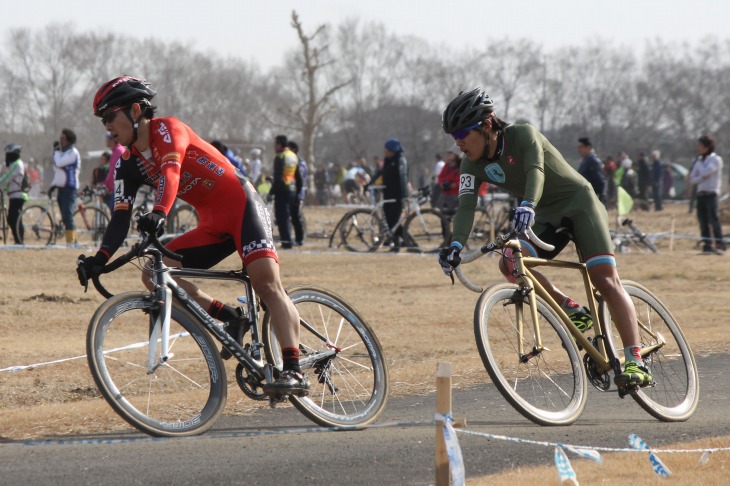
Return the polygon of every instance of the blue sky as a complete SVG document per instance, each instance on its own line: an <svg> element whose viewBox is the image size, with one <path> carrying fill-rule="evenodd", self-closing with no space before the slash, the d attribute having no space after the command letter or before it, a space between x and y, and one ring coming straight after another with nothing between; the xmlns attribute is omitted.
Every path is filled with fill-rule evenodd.
<svg viewBox="0 0 730 486"><path fill-rule="evenodd" d="M489 38L529 38L550 49L565 45L578 45L592 38L601 38L617 44L643 46L644 40L656 38L695 42L708 35L729 39L730 0L662 0L563 0L459 1L431 0L406 1L390 0L273 0L261 1L239 0L106 1L92 0L65 0L61 2L26 0L7 2L0 17L0 30L5 36L12 27L42 28L51 22L72 22L78 31L115 29L118 33L139 37L153 36L166 41L190 41L198 48L255 61L264 69L281 64L285 51L298 47L298 40L290 24L291 10L297 10L307 33L324 23L336 25L348 18L379 22L395 33L414 35L453 48L468 45L480 46Z"/></svg>

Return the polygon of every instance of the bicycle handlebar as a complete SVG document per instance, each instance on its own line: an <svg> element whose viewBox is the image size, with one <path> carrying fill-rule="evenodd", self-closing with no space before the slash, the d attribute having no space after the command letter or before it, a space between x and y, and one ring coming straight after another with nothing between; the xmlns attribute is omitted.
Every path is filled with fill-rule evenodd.
<svg viewBox="0 0 730 486"><path fill-rule="evenodd" d="M182 260L182 255L173 252L168 249L159 241L159 237L153 233L147 233L140 231L143 236L142 241L134 244L128 252L108 263L101 269L99 274L91 277L92 283L97 291L104 297L108 299L114 295L107 290L100 281L100 276L103 274L111 273L129 262L133 259L144 255L150 246L154 246L162 255L178 261ZM88 280L86 277L84 265L85 258L82 254L77 261L77 271L84 281L85 291L88 286Z"/></svg>
<svg viewBox="0 0 730 486"><path fill-rule="evenodd" d="M471 263L486 254L502 248L507 245L509 241L517 238L518 234L515 230L510 230L509 232L496 238L494 242L488 243L483 246L478 250L474 252L461 257L461 263ZM483 287L473 283L466 278L462 272L461 264L454 268L454 272L461 283L468 289L477 293L481 293L484 291ZM535 244L542 249L549 251L554 250L554 246L543 241L533 232L530 227L524 233L528 240Z"/></svg>

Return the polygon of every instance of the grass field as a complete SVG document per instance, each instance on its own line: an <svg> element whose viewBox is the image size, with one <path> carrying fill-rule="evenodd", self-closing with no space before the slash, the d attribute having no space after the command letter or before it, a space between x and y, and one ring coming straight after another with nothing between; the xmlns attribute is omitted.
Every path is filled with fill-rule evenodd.
<svg viewBox="0 0 730 486"><path fill-rule="evenodd" d="M357 308L378 334L390 366L392 395L427 394L435 389L434 369L440 360L454 364L454 388L464 387L484 379L484 370L474 342L472 317L477 295L449 282L437 265L434 255L379 252L368 254L347 253L327 248L326 240L310 238L301 251L280 251L282 276L285 286L303 283L319 285L335 291ZM3 283L0 298L0 369L85 355L85 332L91 316L103 299L92 290L84 294L75 277L74 262L81 250L59 249L0 250ZM638 226L646 232L663 234L658 240L659 254L646 254L636 251L616 254L622 278L639 281L651 289L672 309L696 353L726 352L730 346L724 336L730 317L726 286L730 279L730 256L698 256L696 219L683 204L669 204L663 213L639 212L631 215ZM97 392L84 359L0 373L0 435L6 439L36 439L69 434L92 434L130 428L109 409ZM464 269L471 279L485 285L502 281L494 258L486 257ZM329 231L343 210L307 208L310 233ZM262 405L246 399L237 389L232 366L228 372L232 387L225 414L242 415ZM130 265L107 278L112 291L141 289L138 270ZM568 274L554 273L548 274L579 302L581 285ZM204 286L209 293L229 302L235 302L236 289L214 283ZM236 268L240 263L237 257L224 261L220 268ZM567 249L564 258L575 256Z"/></svg>

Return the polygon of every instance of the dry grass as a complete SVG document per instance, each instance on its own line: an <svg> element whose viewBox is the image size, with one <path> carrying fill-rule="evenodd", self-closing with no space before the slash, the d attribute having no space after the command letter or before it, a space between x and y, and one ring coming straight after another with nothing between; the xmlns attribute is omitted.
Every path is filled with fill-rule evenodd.
<svg viewBox="0 0 730 486"><path fill-rule="evenodd" d="M710 454L708 462L700 463L703 454L699 452L679 453L657 453L658 457L671 472L670 478L663 478L653 473L647 453L614 453L602 454L602 465L586 459L580 459L566 451L578 481L582 484L617 486L636 483L637 478L641 478L642 484L651 485L667 484L682 485L693 484L707 486L723 486L728 484L728 465L730 458L730 452L721 451ZM555 466L544 466L540 467L512 469L499 474L467 480L468 486L495 485L534 484L548 486L561 484ZM680 444L675 447L666 446L661 449L674 449L689 450L723 448L727 447L730 438L725 437Z"/></svg>
<svg viewBox="0 0 730 486"><path fill-rule="evenodd" d="M452 287L441 273L432 255L374 253L366 254L344 253L327 249L325 239L310 239L302 252L281 252L281 267L284 284L309 283L332 289L353 304L371 324L383 345L390 366L393 395L427 394L435 390L434 368L438 361L448 361L454 364L453 385L458 388L483 380L483 369L474 343L472 317L477 295L457 285ZM0 252L0 262L5 282L0 300L0 368L51 361L85 354L85 335L89 319L103 298L94 292L84 293L75 280L74 261L80 250L23 249ZM726 257L697 255L697 222L684 205L669 205L663 213L633 213L636 224L647 232L669 233L673 225L676 233L688 237L675 239L669 252L669 237L658 240L662 253L646 255L635 252L617 254L621 276L644 283L666 302L682 325L695 353L727 351L729 342L723 337L730 315L724 291L718 293L718 284L730 281L730 267ZM0 431L8 439L31 439L63 434L87 434L129 429L98 396L84 358L0 375ZM484 258L465 269L472 279L485 285L502 281L493 258ZM343 210L309 208L309 232L329 230ZM228 370L232 388L225 414L247 414L261 405L236 393L232 367ZM113 291L141 289L137 270L128 266L107 279ZM204 288L217 297L233 303L238 292L228 284L206 283ZM575 280L556 272L553 279L579 299ZM220 266L230 268L237 266L237 258L228 259ZM594 467L577 461L581 469ZM610 467L611 471L626 470L622 467ZM599 475L610 469L605 464Z"/></svg>

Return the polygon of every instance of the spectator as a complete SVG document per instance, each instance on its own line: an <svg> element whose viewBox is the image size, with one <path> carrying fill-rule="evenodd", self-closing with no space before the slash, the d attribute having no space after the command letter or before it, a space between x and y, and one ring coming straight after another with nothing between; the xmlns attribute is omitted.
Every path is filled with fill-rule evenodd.
<svg viewBox="0 0 730 486"><path fill-rule="evenodd" d="M250 169L248 175L249 178L254 186L257 187L259 183L259 179L261 175L262 167L261 155L262 153L261 149L257 148L253 148L250 152L250 160L249 165Z"/></svg>
<svg viewBox="0 0 730 486"><path fill-rule="evenodd" d="M661 159L660 161L661 154L659 150L653 150L650 155L651 165L651 176L652 196L654 200L654 207L655 211L663 211L662 200L662 193L663 165Z"/></svg>
<svg viewBox="0 0 730 486"><path fill-rule="evenodd" d="M291 198L290 211L290 216L295 238L294 243L297 246L302 246L305 238L304 227L303 228L301 209L304 203L306 192L306 181L308 174L308 169L306 161L298 156L299 147L297 143L292 141L288 141L287 146L293 153L297 155L298 163L295 173L295 180L296 194Z"/></svg>
<svg viewBox="0 0 730 486"><path fill-rule="evenodd" d="M578 168L578 172L589 182L601 202L606 206L606 181L603 169L603 164L596 154L591 142L587 137L578 138L578 151L582 158L581 162Z"/></svg>
<svg viewBox="0 0 730 486"><path fill-rule="evenodd" d="M372 176L375 180L382 175L384 188L383 193L384 200L393 200L393 202L385 203L383 207L387 223L391 229L395 227L391 251L396 252L400 251L401 246L405 243L402 225L396 226L400 219L403 208L403 199L408 198L408 164L403 154L405 150L397 139L392 138L386 141L384 148L384 158L383 167Z"/></svg>
<svg viewBox="0 0 730 486"><path fill-rule="evenodd" d="M220 153L224 155L233 166L243 174L246 175L246 172L243 166L242 162L234 153L234 152L221 142L218 140L214 140L210 142Z"/></svg>
<svg viewBox="0 0 730 486"><path fill-rule="evenodd" d="M0 177L0 187L8 197L9 201L7 217L7 223L11 229L15 245L23 245L24 229L21 219L19 226L18 223L23 206L28 199L27 188L23 188L23 180L26 172L24 164L20 157L22 149L20 145L12 143L5 146L5 163L6 169Z"/></svg>
<svg viewBox="0 0 730 486"><path fill-rule="evenodd" d="M617 188L615 174L617 167L615 162L612 156L608 156L604 165L604 168L606 180L606 209L615 209L617 206Z"/></svg>
<svg viewBox="0 0 730 486"><path fill-rule="evenodd" d="M26 170L29 175L30 190L28 194L30 198L38 197L40 195L40 191L41 175L37 167L37 165L33 157L30 157L28 166Z"/></svg>
<svg viewBox="0 0 730 486"><path fill-rule="evenodd" d="M273 178L269 198L274 197L274 210L281 243L281 248L290 250L293 246L290 231L290 211L292 199L296 197L296 184L295 175L298 165L298 157L288 147L288 138L284 135L276 135L274 142L275 157L273 163Z"/></svg>
<svg viewBox="0 0 730 486"><path fill-rule="evenodd" d="M320 165L315 171L314 176L314 183L316 194L317 202L319 206L327 206L329 203L329 183L326 170L324 166Z"/></svg>
<svg viewBox="0 0 730 486"><path fill-rule="evenodd" d="M53 162L55 167L54 177L51 186L58 188L57 198L65 230L65 236L66 244L74 247L77 243L76 229L73 218L73 212L75 208L78 194L81 159L80 154L75 145L77 139L75 134L71 129L65 128L61 131L58 141L54 142Z"/></svg>
<svg viewBox="0 0 730 486"><path fill-rule="evenodd" d="M109 191L106 185L106 181L109 176L110 168L111 152L105 151L99 156L99 165L93 169L92 175L91 186L93 188L102 187L104 191L102 198L103 202L113 211L113 186L111 191Z"/></svg>
<svg viewBox="0 0 730 486"><path fill-rule="evenodd" d="M431 184L431 206L434 208L438 207L439 202L440 198L441 188L437 182L441 171L445 165L445 162L442 157L440 153L436 153L434 157L435 161L433 174Z"/></svg>
<svg viewBox="0 0 730 486"><path fill-rule="evenodd" d="M437 180L437 183L441 190L439 201L437 206L449 219L455 214L458 204L459 182L461 159L459 155L460 151L457 149L452 149L446 152L445 161L445 165L441 170Z"/></svg>
<svg viewBox="0 0 730 486"><path fill-rule="evenodd" d="M260 177L260 181L256 188L257 192L258 192L262 199L267 199L271 189L271 185L272 177L265 174L267 173L262 172Z"/></svg>
<svg viewBox="0 0 730 486"><path fill-rule="evenodd" d="M636 172L632 168L633 163L631 159L627 156L621 162L623 171L623 175L621 178L620 188L621 186L633 200L637 195L637 176Z"/></svg>
<svg viewBox="0 0 730 486"><path fill-rule="evenodd" d="M718 215L718 198L720 194L723 163L722 158L715 153L715 138L703 134L698 140L697 149L698 156L692 168L690 175L690 182L697 187L697 215L703 243L703 254L724 254L726 250L726 245L723 238L722 230Z"/></svg>
<svg viewBox="0 0 730 486"><path fill-rule="evenodd" d="M643 209L648 210L648 206L645 202L648 198L648 190L650 186L650 168L646 159L645 152L639 152L637 163L638 198L643 202L640 204Z"/></svg>

